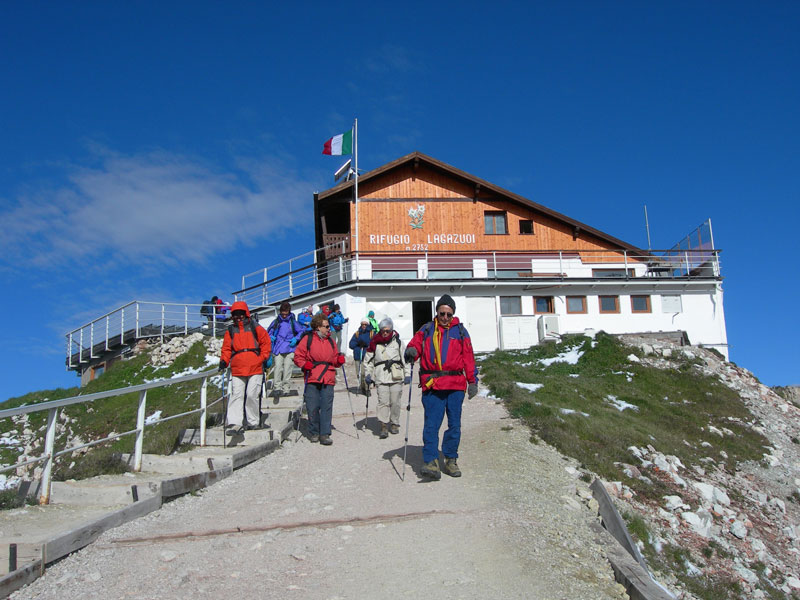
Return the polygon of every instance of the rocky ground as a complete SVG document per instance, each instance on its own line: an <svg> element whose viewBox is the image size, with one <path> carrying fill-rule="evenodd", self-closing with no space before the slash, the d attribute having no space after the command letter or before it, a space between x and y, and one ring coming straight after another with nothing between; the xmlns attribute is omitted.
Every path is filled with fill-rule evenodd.
<svg viewBox="0 0 800 600"><path fill-rule="evenodd" d="M748 423L770 441L761 462L743 464L734 472L708 457L699 464L683 465L676 457L665 456L652 446L630 449L639 464L624 466L625 476L658 478L668 483L674 492L657 505L639 500L625 485L625 480L608 484L607 489L624 506L644 515L655 534L653 541L657 546L668 542L692 552L686 570L696 569L698 574L714 577L721 575L740 581L744 598L767 598L770 591L800 597L800 443L800 409L761 383L748 371L722 359L716 354L703 348L683 347L628 337L627 342L643 350L645 364L665 369L675 368L674 359L679 353L696 360L697 366L704 374L717 378L738 393L754 416ZM708 426L709 446L733 433L727 429ZM675 579L666 574L659 574L659 578L675 585ZM692 597L678 586L679 596ZM709 556L709 547L722 549Z"/></svg>
<svg viewBox="0 0 800 600"><path fill-rule="evenodd" d="M403 434L380 440L368 430L356 437L346 391L337 389L334 446L323 447L302 437L197 495L180 498L155 513L105 533L96 543L50 567L44 577L11 596L16 600L38 598L173 598L198 597L338 599L343 598L504 598L594 600L627 598L588 526L596 517L586 483L578 479L577 465L545 445L531 444L528 431L508 417L502 405L480 395L465 405L460 464L465 475L427 483L418 476L421 459L421 404L415 387L405 481L400 480L403 469ZM361 421L365 397L353 396Z"/></svg>

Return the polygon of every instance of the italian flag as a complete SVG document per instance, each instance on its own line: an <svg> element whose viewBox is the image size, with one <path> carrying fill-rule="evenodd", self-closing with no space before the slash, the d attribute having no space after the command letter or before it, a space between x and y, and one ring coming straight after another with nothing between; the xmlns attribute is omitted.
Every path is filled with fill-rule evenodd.
<svg viewBox="0 0 800 600"><path fill-rule="evenodd" d="M353 131L352 130L333 137L325 142L322 154L325 155L347 155L352 154L353 143Z"/></svg>

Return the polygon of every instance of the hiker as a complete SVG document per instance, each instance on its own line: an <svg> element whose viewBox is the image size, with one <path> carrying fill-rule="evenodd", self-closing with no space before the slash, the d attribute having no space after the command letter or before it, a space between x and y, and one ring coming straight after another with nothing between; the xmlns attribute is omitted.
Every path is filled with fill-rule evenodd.
<svg viewBox="0 0 800 600"><path fill-rule="evenodd" d="M366 373L365 380L367 386L375 384L377 392L377 415L380 427L379 435L380 439L388 438L388 433L399 434L403 384L411 384L410 363L404 363L403 358L406 349L398 334L393 328L393 320L387 317L380 321L378 333L373 336L364 359Z"/></svg>
<svg viewBox="0 0 800 600"><path fill-rule="evenodd" d="M206 317L208 321L208 325L211 326L215 318L216 306L218 298L217 296L214 296L209 300L204 301L201 307L200 312L201 315Z"/></svg>
<svg viewBox="0 0 800 600"><path fill-rule="evenodd" d="M374 333L377 333L379 330L379 325L377 320L375 319L375 315L374 311L370 310L368 313L367 317L366 317L372 328Z"/></svg>
<svg viewBox="0 0 800 600"><path fill-rule="evenodd" d="M362 362L369 346L374 333L369 321L365 317L361 322L359 329L353 335L349 343L349 347L353 350L354 363L359 382L359 392L366 395L368 390L365 381L365 370Z"/></svg>
<svg viewBox="0 0 800 600"><path fill-rule="evenodd" d="M335 346L330 336L330 327L328 319L322 315L316 315L311 322L311 331L305 334L295 348L294 363L304 371L305 388L304 399L308 413L308 432L311 442L318 442L323 445L331 445L332 413L336 369L345 363L345 358Z"/></svg>
<svg viewBox="0 0 800 600"><path fill-rule="evenodd" d="M226 435L241 435L246 429L259 427L261 419L259 404L259 398L263 381L263 364L271 359L271 342L268 334L251 316L247 303L237 300L232 307L232 324L228 326L223 341L219 365L219 369L223 370L230 366L232 378L232 392L227 411L227 423L231 428Z"/></svg>
<svg viewBox="0 0 800 600"><path fill-rule="evenodd" d="M274 361L274 380L273 395L276 399L283 395L289 395L291 391L290 386L295 348L304 331L291 311L291 306L289 302L283 302L280 306L278 315L267 328L267 332L270 336Z"/></svg>
<svg viewBox="0 0 800 600"><path fill-rule="evenodd" d="M228 317L227 312L228 314L229 307L224 303L222 299L215 296L216 300L215 313L215 317L218 322L225 321Z"/></svg>
<svg viewBox="0 0 800 600"><path fill-rule="evenodd" d="M309 306L304 308L297 317L297 320L300 324L305 332L310 331L311 327L311 321L313 317L313 306Z"/></svg>
<svg viewBox="0 0 800 600"><path fill-rule="evenodd" d="M453 477L462 476L457 462L461 431L461 414L466 388L469 399L476 395L478 390L477 371L470 336L455 315L455 301L445 293L436 304L436 315L433 321L421 327L409 343L405 353L406 362L420 360L419 382L422 389L422 401L424 409L423 446L423 466L420 474L434 480L441 479L441 471ZM449 423L442 439L442 452L445 461L440 471L439 465L439 432L445 413Z"/></svg>
<svg viewBox="0 0 800 600"><path fill-rule="evenodd" d="M329 316L329 320L332 330L332 335L339 351L341 351L342 333L343 325L349 321L349 319L344 317L338 304L334 304L331 314Z"/></svg>

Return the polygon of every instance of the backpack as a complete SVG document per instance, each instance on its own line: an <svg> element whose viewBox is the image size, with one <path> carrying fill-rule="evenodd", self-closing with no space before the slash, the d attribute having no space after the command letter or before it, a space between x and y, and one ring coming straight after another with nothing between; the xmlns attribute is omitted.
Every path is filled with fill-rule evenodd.
<svg viewBox="0 0 800 600"><path fill-rule="evenodd" d="M235 324L229 325L227 329L231 343L232 354L231 355L231 361L236 354L244 352L253 352L260 356L260 346L258 340L257 330L256 329L258 325L257 320L251 317L249 320L249 324L245 327L245 331L249 327L255 343L255 348L250 348L239 350L233 350L233 344L234 334L238 328L235 328Z"/></svg>
<svg viewBox="0 0 800 600"><path fill-rule="evenodd" d="M292 331L293 336L297 335L299 331L297 326L295 317L293 313L290 313L290 323ZM278 320L277 316L269 326L268 325L267 332L269 333L273 331L277 334Z"/></svg>
<svg viewBox="0 0 800 600"><path fill-rule="evenodd" d="M310 351L312 340L313 330L310 330L303 334L302 339L307 339L307 350ZM338 349L334 341L330 335L327 339L330 343L333 349L338 353Z"/></svg>
<svg viewBox="0 0 800 600"><path fill-rule="evenodd" d="M212 315L214 311L213 304L210 300L205 300L203 304L200 309L200 315L207 316Z"/></svg>
<svg viewBox="0 0 800 600"><path fill-rule="evenodd" d="M434 322L432 321L425 324L421 329L424 333L423 334L423 339L427 339L431 337L433 333ZM466 332L463 325L459 322L457 325L460 337L462 340L467 337Z"/></svg>

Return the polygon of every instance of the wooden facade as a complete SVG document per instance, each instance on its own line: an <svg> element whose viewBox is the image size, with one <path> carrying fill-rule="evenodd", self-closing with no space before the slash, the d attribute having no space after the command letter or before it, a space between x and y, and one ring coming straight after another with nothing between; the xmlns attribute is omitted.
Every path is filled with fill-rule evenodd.
<svg viewBox="0 0 800 600"><path fill-rule="evenodd" d="M359 181L358 226L359 235L358 251L362 253L390 253L395 254L429 252L459 253L466 252L526 253L557 250L578 252L584 262L618 262L623 250L641 251L617 239L503 189L419 153L413 153L361 176ZM352 236L356 229L356 212L353 202L353 189L350 181L322 193L317 199L320 220L317 224L317 246L340 240L342 235L350 236L350 249L356 249ZM338 223L338 230L332 230L331 223Z"/></svg>

